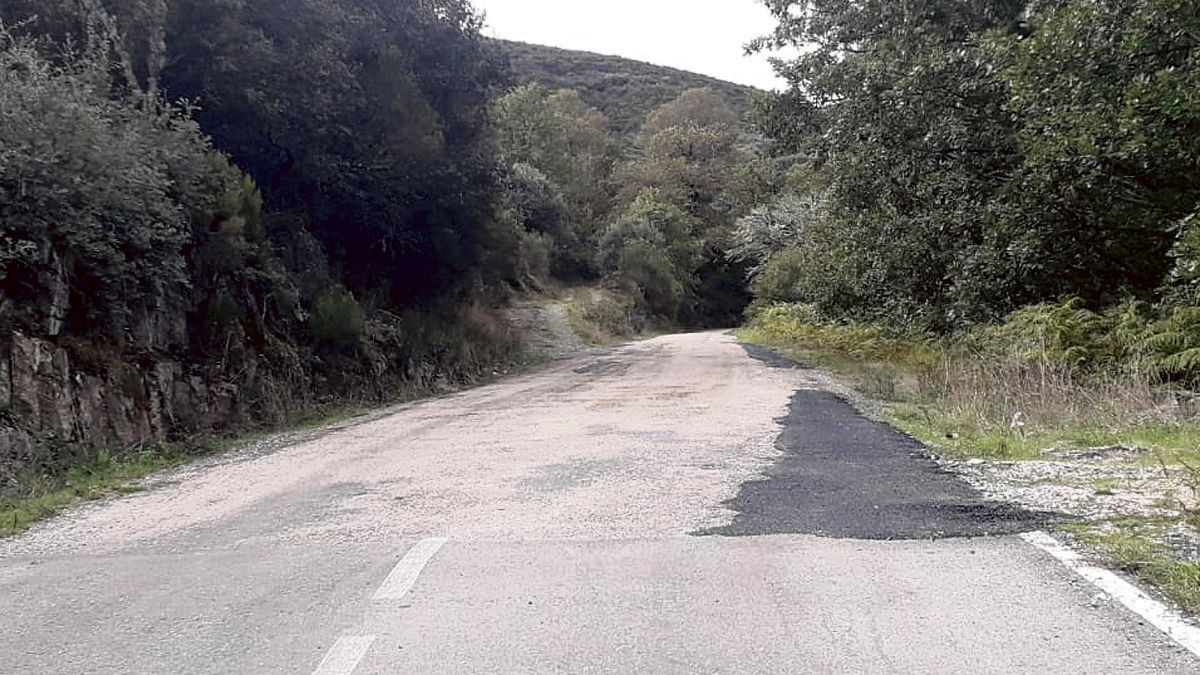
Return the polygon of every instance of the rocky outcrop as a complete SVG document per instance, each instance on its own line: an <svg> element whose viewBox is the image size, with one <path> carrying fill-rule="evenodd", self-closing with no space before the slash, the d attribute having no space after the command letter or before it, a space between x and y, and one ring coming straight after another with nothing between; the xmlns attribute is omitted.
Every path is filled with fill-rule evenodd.
<svg viewBox="0 0 1200 675"><path fill-rule="evenodd" d="M71 461L81 449L136 446L163 440L178 434L203 432L236 421L235 388L210 386L203 375L186 371L180 364L163 359L146 368L124 363L111 364L104 373L88 372L72 363L69 351L47 340L16 333L0 339L0 460L10 475L23 468L39 468Z"/></svg>
<svg viewBox="0 0 1200 675"><path fill-rule="evenodd" d="M17 484L19 475L31 472L58 475L98 448L115 450L239 429L274 427L316 406L354 402L391 400L398 392L431 391L483 376L516 355L508 325L484 312L466 313L455 322L412 319L408 325L399 317L369 322L363 340L354 350L323 351L266 335L254 349L243 333L233 334L212 349L182 349L187 324L165 311L134 312L134 326L144 324L143 340L131 326L126 346L16 330L0 331L0 489ZM423 344L414 344L419 336L434 337Z"/></svg>

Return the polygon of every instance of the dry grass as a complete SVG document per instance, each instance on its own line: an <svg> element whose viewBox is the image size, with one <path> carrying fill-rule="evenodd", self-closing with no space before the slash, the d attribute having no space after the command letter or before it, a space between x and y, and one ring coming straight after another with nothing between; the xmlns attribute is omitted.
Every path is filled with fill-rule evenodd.
<svg viewBox="0 0 1200 675"><path fill-rule="evenodd" d="M970 340L899 334L878 326L820 321L801 306L765 309L741 333L742 339L776 348L845 376L862 394L883 404L892 421L903 429L953 455L1008 459L1034 458L1051 446L1097 447L1101 445L1136 444L1154 450L1175 464L1191 456L1200 462L1200 422L1195 405L1184 394L1160 382L1151 369L1125 362L1120 368L1083 370L1057 358L1053 350L1007 349L1003 343L981 343L977 335Z"/></svg>
<svg viewBox="0 0 1200 675"><path fill-rule="evenodd" d="M1048 361L1030 362L1018 359L992 360L951 351L943 357L927 389L938 393L940 401L953 407L954 412L975 417L983 426L1011 426L1018 412L1027 425L1126 424L1133 421L1175 415L1174 398L1154 384L1152 377L1147 372L1129 372L1112 375L1102 374L1082 377L1065 364Z"/></svg>

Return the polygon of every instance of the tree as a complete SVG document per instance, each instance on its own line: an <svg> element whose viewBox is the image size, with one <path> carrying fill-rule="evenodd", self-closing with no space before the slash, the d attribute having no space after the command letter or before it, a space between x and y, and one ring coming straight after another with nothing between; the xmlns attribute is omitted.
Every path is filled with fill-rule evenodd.
<svg viewBox="0 0 1200 675"><path fill-rule="evenodd" d="M44 54L45 43L0 32L0 123L0 231L0 326L62 341L85 355L82 360L103 377L114 362L169 354L208 359L214 345L263 347L270 333L285 334L299 320L297 287L279 262L262 224L262 197L253 181L215 151L184 108L170 105L133 86L113 64L130 60L107 30L89 32L83 49L51 59Z"/></svg>
<svg viewBox="0 0 1200 675"><path fill-rule="evenodd" d="M1196 205L1196 8L1191 3L1162 0L1075 1L1034 4L989 0L966 2L766 2L779 19L779 29L756 46L806 45L801 55L779 68L792 87L759 109L759 125L777 142L777 152L804 155L827 181L828 212L843 230L842 264L854 270L851 315L947 330L971 321L997 319L1024 304L1077 295L1095 308L1128 295L1150 299L1163 281L1178 226Z"/></svg>
<svg viewBox="0 0 1200 675"><path fill-rule="evenodd" d="M518 163L511 168L506 176L501 204L507 216L517 223L527 244L544 243L547 249L546 273L560 279L574 279L591 269L588 251L573 223L561 190L541 172L531 165ZM531 268L538 269L542 265L534 264ZM540 250L535 254L541 256Z"/></svg>
<svg viewBox="0 0 1200 675"><path fill-rule="evenodd" d="M498 75L479 33L479 19L465 0L439 0L417 3L378 3L367 0L261 0L245 3L228 0L173 0L170 5L168 39L169 59L161 80L171 95L200 101L199 122L219 146L263 185L269 212L303 214L355 294L385 295L390 303L411 306L470 291L482 260L483 226L489 220L495 188L492 159L484 149L487 92Z"/></svg>
<svg viewBox="0 0 1200 675"><path fill-rule="evenodd" d="M1200 202L1200 52L1200 9L1193 3L1170 0L1107 0L1058 3L1028 18L1027 37L1002 33L993 34L987 46L1012 94L1007 109L1019 120L1018 139L1022 160L998 198L984 251L964 274L1004 293L1017 304L1069 295L1079 297L1095 308L1130 296L1152 299L1171 267L1170 255L1185 221ZM995 290L974 286L973 294L988 294ZM1005 271L978 273L983 265Z"/></svg>
<svg viewBox="0 0 1200 675"><path fill-rule="evenodd" d="M693 232L693 221L690 216L652 189L642 191L616 221L603 233L598 245L598 266L610 281L637 299L644 309L661 316L676 318L695 286L695 272L701 262L700 243Z"/></svg>
<svg viewBox="0 0 1200 675"><path fill-rule="evenodd" d="M1001 186L1016 160L1011 116L1004 110L1008 90L975 46L983 32L1018 17L1025 3L1005 0L865 2L859 3L766 0L779 22L776 33L756 46L806 45L799 57L780 65L779 71L788 81L791 89L759 110L762 131L776 135L777 152L805 156L826 180L829 212L844 232L847 264L857 269L859 306L852 308L857 316L930 327L946 327L965 318L954 305L956 261L980 241L986 204Z"/></svg>
<svg viewBox="0 0 1200 675"><path fill-rule="evenodd" d="M573 223L583 237L593 236L612 209L612 172L618 151L606 117L586 104L577 92L569 90L549 92L535 84L517 88L497 100L493 107L497 141L503 161L507 164L527 164L541 171L562 190Z"/></svg>
<svg viewBox="0 0 1200 675"><path fill-rule="evenodd" d="M729 179L752 158L738 143L740 130L739 119L721 96L709 89L687 90L673 101L651 113L638 136L636 144L637 156L622 166L619 173L624 201L628 202L645 189L653 189L702 222L705 230L720 230L728 226L744 205L739 198L738 185Z"/></svg>

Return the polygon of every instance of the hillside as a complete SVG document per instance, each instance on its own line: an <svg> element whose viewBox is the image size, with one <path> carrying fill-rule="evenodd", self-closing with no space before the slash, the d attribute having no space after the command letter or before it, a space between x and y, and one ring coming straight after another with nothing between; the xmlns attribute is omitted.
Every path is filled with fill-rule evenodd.
<svg viewBox="0 0 1200 675"><path fill-rule="evenodd" d="M610 118L614 131L624 135L635 133L648 113L673 99L687 89L709 87L726 97L733 108L740 113L747 112L756 89L702 75L624 58L502 40L495 40L511 63L511 74L514 84L538 83L550 89L574 89L580 92L586 101L602 111Z"/></svg>

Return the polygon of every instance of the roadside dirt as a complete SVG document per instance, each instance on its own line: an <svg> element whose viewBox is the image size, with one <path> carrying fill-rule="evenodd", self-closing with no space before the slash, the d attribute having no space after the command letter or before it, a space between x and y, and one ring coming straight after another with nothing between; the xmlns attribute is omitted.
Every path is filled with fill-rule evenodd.
<svg viewBox="0 0 1200 675"><path fill-rule="evenodd" d="M528 348L552 360L566 359L589 352L593 349L572 329L567 314L565 302L552 300L522 301L505 310L505 316L517 331Z"/></svg>
<svg viewBox="0 0 1200 675"><path fill-rule="evenodd" d="M1045 460L1011 461L960 460L941 458L940 463L946 470L959 476L990 499L1011 503L1032 510L1055 510L1097 534L1115 533L1122 529L1119 522L1156 523L1155 527L1139 528L1143 536L1179 561L1200 562L1200 532L1196 528L1194 515L1200 507L1195 481L1184 468L1155 463L1145 449L1114 446L1067 452L1054 448L1044 449Z"/></svg>
<svg viewBox="0 0 1200 675"><path fill-rule="evenodd" d="M998 461L941 459L942 466L964 478L979 489L995 498L1036 508L1053 508L1078 519L1101 520L1124 517L1164 518L1181 517L1185 511L1199 506L1182 469L1130 461L1124 454L1098 456L1085 459L1055 459L1049 451L1046 460L1018 461ZM1096 448L1101 454L1109 448Z"/></svg>

